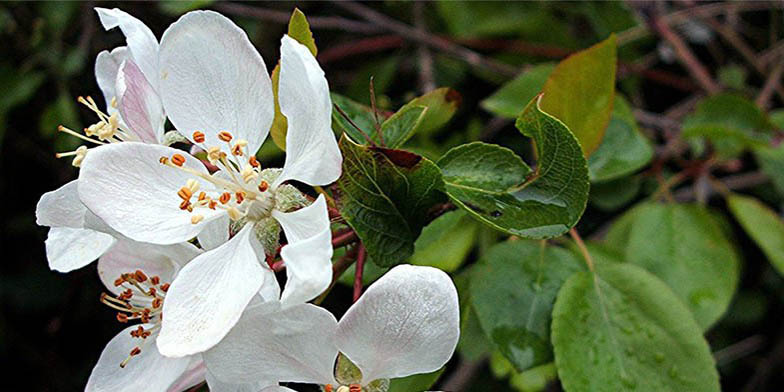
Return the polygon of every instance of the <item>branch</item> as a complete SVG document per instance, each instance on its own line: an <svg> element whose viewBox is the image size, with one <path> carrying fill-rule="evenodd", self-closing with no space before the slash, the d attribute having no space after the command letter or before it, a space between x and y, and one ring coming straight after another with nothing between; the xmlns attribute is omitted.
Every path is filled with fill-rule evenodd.
<svg viewBox="0 0 784 392"><path fill-rule="evenodd" d="M244 17L248 17L265 21L283 24L288 24L291 17L291 12L263 8L236 3L224 2L216 2L212 7L224 13ZM307 19L311 28L316 29L328 29L367 34L382 33L383 29L375 25L341 17L325 16L308 16Z"/></svg>
<svg viewBox="0 0 784 392"><path fill-rule="evenodd" d="M353 288L353 302L356 302L362 294L363 282L363 276L364 264L366 259L367 253L364 245L360 243L356 260L355 278Z"/></svg>
<svg viewBox="0 0 784 392"><path fill-rule="evenodd" d="M487 361L486 359L475 361L469 361L464 358L460 358L456 369L452 373L443 383L440 388L440 390L454 392L458 392L467 390L471 381L481 368L485 365Z"/></svg>
<svg viewBox="0 0 784 392"><path fill-rule="evenodd" d="M511 77L517 74L517 68L507 64L483 57L481 54L454 43L446 39L425 32L386 16L362 4L349 1L334 1L333 4L364 19L369 22L387 31L396 33L409 40L423 44L434 48L459 58L471 65L476 67L483 68Z"/></svg>
<svg viewBox="0 0 784 392"><path fill-rule="evenodd" d="M779 62L768 76L766 81L761 91L755 100L756 104L763 109L767 109L770 104L770 100L774 92L778 93L780 97L784 100L784 94L781 93L781 85L780 83L782 75L784 71L784 63Z"/></svg>
<svg viewBox="0 0 784 392"><path fill-rule="evenodd" d="M434 90L436 86L433 71L433 57L427 45L420 43L418 46L417 51L419 59L419 81L421 93L425 93ZM418 31L425 34L427 33L424 11L425 3L420 1L413 2L414 23Z"/></svg>
<svg viewBox="0 0 784 392"><path fill-rule="evenodd" d="M761 172L751 172L742 174L728 176L720 179L719 182L729 190L737 190L744 189L767 183L770 180L768 176ZM673 194L674 198L679 201L687 201L694 200L696 196L696 191L694 187L683 188L676 190ZM715 187L711 186L706 193L706 197L709 197L720 192Z"/></svg>

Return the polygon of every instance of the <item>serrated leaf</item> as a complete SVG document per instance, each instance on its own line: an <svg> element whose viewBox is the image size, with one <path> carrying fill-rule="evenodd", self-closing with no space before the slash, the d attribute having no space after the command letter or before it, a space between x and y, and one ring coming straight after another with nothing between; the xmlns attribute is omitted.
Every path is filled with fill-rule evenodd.
<svg viewBox="0 0 784 392"><path fill-rule="evenodd" d="M784 223L779 215L759 201L753 198L739 195L733 195L727 198L729 209L746 232L762 250L765 255L771 263L780 274L784 275Z"/></svg>
<svg viewBox="0 0 784 392"><path fill-rule="evenodd" d="M450 88L442 87L429 92L406 103L399 111L401 111L411 106L421 106L428 109L424 117L417 127L415 133L420 134L428 134L441 128L449 122L456 112L462 100L461 95L456 91Z"/></svg>
<svg viewBox="0 0 784 392"><path fill-rule="evenodd" d="M718 375L712 355L699 327L688 310L673 292L655 276L636 266L628 264L611 264L598 269L598 273L585 271L574 274L559 291L553 314L552 338L559 377L565 392L594 391L671 391L720 392Z"/></svg>
<svg viewBox="0 0 784 392"><path fill-rule="evenodd" d="M523 72L514 79L505 84L488 98L484 99L481 103L482 108L498 116L508 118L515 118L519 116L521 112L529 102L541 92L544 85L556 65L550 63L537 65L528 70Z"/></svg>
<svg viewBox="0 0 784 392"><path fill-rule="evenodd" d="M415 251L409 260L411 264L428 266L432 266L448 272L454 271L461 266L472 249L476 241L478 223L461 210L455 210L447 213L439 217L426 226L415 243Z"/></svg>
<svg viewBox="0 0 784 392"><path fill-rule="evenodd" d="M703 206L688 204L662 204L648 203L626 212L631 216L612 226L607 236L608 243L623 252L627 262L638 265L653 273L669 285L694 314L700 326L705 330L719 319L727 309L737 287L739 276L739 259L729 237L725 234L716 218Z"/></svg>
<svg viewBox="0 0 784 392"><path fill-rule="evenodd" d="M773 127L766 115L751 101L740 95L732 93L723 93L706 98L699 103L694 112L684 119L681 136L685 139L703 137L709 139L721 157L733 157L741 153L745 148L762 147L767 145L770 136L765 133Z"/></svg>
<svg viewBox="0 0 784 392"><path fill-rule="evenodd" d="M640 131L628 103L620 96L616 96L611 119L600 145L588 159L589 176L592 182L603 182L619 178L633 173L648 164L653 156L653 149L649 141Z"/></svg>
<svg viewBox="0 0 784 392"><path fill-rule="evenodd" d="M364 244L372 261L381 266L391 266L404 261L414 253L414 243L427 221L427 211L443 199L443 182L438 167L426 158L405 151L357 144L344 135L340 139L339 146L343 156L343 174L337 183L339 188L339 207L342 215L357 234Z"/></svg>
<svg viewBox="0 0 784 392"><path fill-rule="evenodd" d="M566 124L580 142L585 156L589 156L600 144L611 117L615 90L615 81L617 57L617 48L615 34L605 40L591 47L571 55L559 63L550 75L544 86L541 109L559 119Z"/></svg>
<svg viewBox="0 0 784 392"><path fill-rule="evenodd" d="M562 248L548 247L544 243L522 240L501 243L491 248L474 268L470 279L471 300L483 330L501 352L513 365L518 372L549 362L553 359L549 339L550 316L557 292L569 276L582 269L582 264L572 253Z"/></svg>
<svg viewBox="0 0 784 392"><path fill-rule="evenodd" d="M274 103L274 117L270 132L272 139L279 148L285 151L286 145L287 120L280 110L278 98L278 94L280 71L280 62L278 62L271 75ZM318 53L314 38L309 25L305 16L298 8L295 8L290 19L288 27L288 35L300 43L307 47L314 56Z"/></svg>
<svg viewBox="0 0 784 392"><path fill-rule="evenodd" d="M471 143L451 149L437 163L442 170L447 193L456 204L484 223L510 234L535 239L555 237L564 233L576 224L584 211L588 196L589 185L586 161L582 154L579 143L564 124L540 110L534 99L515 123L521 132L535 141L538 159L536 170L532 172L530 168L510 150L499 146L478 142Z"/></svg>

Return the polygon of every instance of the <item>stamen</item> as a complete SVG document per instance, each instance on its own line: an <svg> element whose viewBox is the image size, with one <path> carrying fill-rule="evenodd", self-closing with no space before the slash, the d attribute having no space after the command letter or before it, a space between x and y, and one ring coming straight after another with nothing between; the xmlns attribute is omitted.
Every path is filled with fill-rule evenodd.
<svg viewBox="0 0 784 392"><path fill-rule="evenodd" d="M225 192L220 196L219 200L222 204L226 204L230 201L231 197L231 194L227 192Z"/></svg>
<svg viewBox="0 0 784 392"><path fill-rule="evenodd" d="M324 392L333 392L333 386L330 384L328 384L324 386Z"/></svg>
<svg viewBox="0 0 784 392"><path fill-rule="evenodd" d="M178 166L182 166L185 162L185 157L180 154L174 153L171 158L171 162Z"/></svg>
<svg viewBox="0 0 784 392"><path fill-rule="evenodd" d="M152 276L150 279L151 283L154 285L158 285L160 281L160 278L157 276Z"/></svg>
<svg viewBox="0 0 784 392"><path fill-rule="evenodd" d="M158 309L156 308L160 308L163 302L164 301L160 298L155 298L152 303L153 308Z"/></svg>
<svg viewBox="0 0 784 392"><path fill-rule="evenodd" d="M236 144L232 147L231 153L232 151L232 155L238 156L242 156L243 155L242 148L240 145Z"/></svg>
<svg viewBox="0 0 784 392"><path fill-rule="evenodd" d="M229 142L233 139L232 134L226 131L222 131L218 133L218 138L223 141L225 142Z"/></svg>
<svg viewBox="0 0 784 392"><path fill-rule="evenodd" d="M114 281L114 286L116 287L122 285L125 281L125 280L122 276L118 278Z"/></svg>
<svg viewBox="0 0 784 392"><path fill-rule="evenodd" d="M190 188L186 186L187 187L183 187L178 191L177 195L182 199L185 201L189 200L192 196L192 192Z"/></svg>
<svg viewBox="0 0 784 392"><path fill-rule="evenodd" d="M140 270L136 270L134 274L135 279L139 282L144 282L148 279L146 275Z"/></svg>
<svg viewBox="0 0 784 392"><path fill-rule="evenodd" d="M258 186L258 190L261 192L265 192L269 188L269 184L266 181L262 180Z"/></svg>
<svg viewBox="0 0 784 392"><path fill-rule="evenodd" d="M233 220L238 220L243 217L243 215L237 208L233 207L229 207L227 210L229 217Z"/></svg>
<svg viewBox="0 0 784 392"><path fill-rule="evenodd" d="M185 200L180 204L179 208L182 210L188 210L191 208L191 204L189 200Z"/></svg>
<svg viewBox="0 0 784 392"><path fill-rule="evenodd" d="M124 313L120 313L118 312L116 316L117 321L121 323L127 323L128 321L128 316Z"/></svg>
<svg viewBox="0 0 784 392"><path fill-rule="evenodd" d="M200 192L200 194L198 196L198 200L201 201L205 200L206 198L207 197L205 192Z"/></svg>
<svg viewBox="0 0 784 392"><path fill-rule="evenodd" d="M248 162L252 167L256 168L260 167L260 165L256 157L255 156L251 156L248 161Z"/></svg>
<svg viewBox="0 0 784 392"><path fill-rule="evenodd" d="M66 133L86 141L96 144L101 145L106 144L106 143L89 138L61 125L57 127L58 131Z"/></svg>
<svg viewBox="0 0 784 392"><path fill-rule="evenodd" d="M361 385L357 384L351 384L349 387L349 392L361 392L362 388L361 389Z"/></svg>
<svg viewBox="0 0 784 392"><path fill-rule="evenodd" d="M198 191L200 187L200 185L198 181L194 179L188 179L186 182L186 186L190 189L192 193L194 193Z"/></svg>
<svg viewBox="0 0 784 392"><path fill-rule="evenodd" d="M203 132L199 131L194 131L192 137L193 135L193 140L197 143L203 143L205 140L205 135Z"/></svg>
<svg viewBox="0 0 784 392"><path fill-rule="evenodd" d="M117 97L112 97L110 103L110 105L111 107L116 109L118 106L118 102L116 98Z"/></svg>
<svg viewBox="0 0 784 392"><path fill-rule="evenodd" d="M219 147L212 146L214 147L209 147L207 150L207 155L209 162L213 164L217 164L221 157L221 152Z"/></svg>
<svg viewBox="0 0 784 392"><path fill-rule="evenodd" d="M161 157L159 160L160 163L164 165L167 165L169 160L168 159L167 157Z"/></svg>
<svg viewBox="0 0 784 392"><path fill-rule="evenodd" d="M167 292L170 286L170 284L169 283L165 283L160 286L161 291L166 292Z"/></svg>
<svg viewBox="0 0 784 392"><path fill-rule="evenodd" d="M203 220L205 218L201 215L197 214L191 217L191 222L192 224L196 224Z"/></svg>
<svg viewBox="0 0 784 392"><path fill-rule="evenodd" d="M245 183L248 183L257 177L258 173L250 166L246 166L240 173Z"/></svg>

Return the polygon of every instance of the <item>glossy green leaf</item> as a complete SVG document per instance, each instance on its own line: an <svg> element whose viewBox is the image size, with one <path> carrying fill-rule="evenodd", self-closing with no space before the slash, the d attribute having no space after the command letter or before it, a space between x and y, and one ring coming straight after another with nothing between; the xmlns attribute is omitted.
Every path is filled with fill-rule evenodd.
<svg viewBox="0 0 784 392"><path fill-rule="evenodd" d="M388 118L381 126L381 133L383 137L383 144L389 148L397 148L411 138L424 119L428 111L428 107L418 106L406 106ZM378 133L371 131L365 131L374 136Z"/></svg>
<svg viewBox="0 0 784 392"><path fill-rule="evenodd" d="M672 289L691 310L699 324L706 329L719 319L727 309L738 285L740 262L730 239L722 229L718 220L706 209L698 205L649 203L628 211L629 218L623 219L611 227L606 239L610 245L622 251L627 262L638 265L653 273L669 285Z"/></svg>
<svg viewBox="0 0 784 392"><path fill-rule="evenodd" d="M738 155L746 148L766 146L770 136L764 133L773 126L767 117L755 103L740 95L732 93L724 93L705 98L697 106L694 112L684 119L682 130L682 138L708 138L721 157L730 157Z"/></svg>
<svg viewBox="0 0 784 392"><path fill-rule="evenodd" d="M453 89L444 87L436 89L412 100L404 105L398 112L402 111L412 106L419 106L427 108L427 112L422 120L418 125L415 132L419 134L427 134L441 128L449 122L456 112L462 100L461 95Z"/></svg>
<svg viewBox="0 0 784 392"><path fill-rule="evenodd" d="M388 392L419 392L428 391L436 382L444 371L444 367L436 372L421 374L416 374L411 376L400 378L396 378L391 380Z"/></svg>
<svg viewBox="0 0 784 392"><path fill-rule="evenodd" d="M278 62L271 75L274 100L274 108L275 114L270 131L271 136L276 145L285 151L286 143L287 121L286 117L281 113L278 98L278 90L280 71L280 62ZM287 32L289 36L308 48L315 57L317 53L317 48L308 22L304 14L297 8L295 8L290 18Z"/></svg>
<svg viewBox="0 0 784 392"><path fill-rule="evenodd" d="M339 188L339 209L349 225L354 229L366 247L371 260L380 266L389 266L403 262L414 253L414 242L427 222L427 212L436 204L443 201L443 182L437 166L425 158L406 151L358 145L344 135L340 139L339 146L343 156L343 173L337 183Z"/></svg>
<svg viewBox="0 0 784 392"><path fill-rule="evenodd" d="M784 143L774 147L762 147L754 149L754 155L763 173L764 173L769 177L779 194L784 195Z"/></svg>
<svg viewBox="0 0 784 392"><path fill-rule="evenodd" d="M674 293L662 282L653 275L636 266L627 264L611 264L599 269L598 274L586 271L574 274L559 291L553 314L552 335L556 365L563 388L566 392L600 391L616 392L629 391L669 391L720 392L718 375L712 355L699 327L688 310Z"/></svg>
<svg viewBox="0 0 784 392"><path fill-rule="evenodd" d="M550 344L550 317L557 292L569 276L582 269L581 261L565 249L547 246L541 242L520 240L501 243L491 248L474 268L470 281L471 299L480 323L486 334L519 372L551 361L552 355Z"/></svg>
<svg viewBox="0 0 784 392"><path fill-rule="evenodd" d="M729 209L746 232L762 250L768 259L780 274L784 275L784 223L779 215L774 211L756 199L749 197L737 195L732 195L727 199Z"/></svg>
<svg viewBox="0 0 784 392"><path fill-rule="evenodd" d="M481 103L482 108L498 116L509 118L514 118L518 117L527 104L542 91L544 85L555 66L554 64L541 64L535 66L528 70L523 72L511 81L505 84L488 98L484 99Z"/></svg>
<svg viewBox="0 0 784 392"><path fill-rule="evenodd" d="M559 63L550 75L544 86L541 106L542 110L561 120L574 134L580 142L585 156L589 156L600 144L611 117L615 91L615 81L617 57L617 48L615 35L611 35L609 38L591 47L570 56Z"/></svg>
<svg viewBox="0 0 784 392"><path fill-rule="evenodd" d="M458 292L458 297L460 309L460 335L457 347L457 352L463 357L471 361L477 361L482 359L489 355L493 350L493 345L485 335L479 323L478 318L471 303L470 284L472 267L454 277L454 282Z"/></svg>
<svg viewBox="0 0 784 392"><path fill-rule="evenodd" d="M410 264L432 266L448 272L454 271L461 266L474 246L478 229L478 223L469 217L465 211L457 210L446 213L434 220L424 228L421 234L415 243L415 251L409 260Z"/></svg>
<svg viewBox="0 0 784 392"><path fill-rule="evenodd" d="M447 193L456 204L484 223L504 232L528 238L547 238L561 235L575 225L584 211L587 200L589 187L586 161L575 138L561 122L540 110L535 100L530 103L516 123L521 132L535 141L538 159L536 170L532 171L523 161L510 150L496 145L475 142L453 148L437 162L443 173Z"/></svg>
<svg viewBox="0 0 784 392"><path fill-rule="evenodd" d="M591 155L588 160L589 177L592 182L602 182L622 177L633 173L648 164L653 156L653 149L649 141L640 131L628 103L620 96L616 96L611 119L600 145Z"/></svg>

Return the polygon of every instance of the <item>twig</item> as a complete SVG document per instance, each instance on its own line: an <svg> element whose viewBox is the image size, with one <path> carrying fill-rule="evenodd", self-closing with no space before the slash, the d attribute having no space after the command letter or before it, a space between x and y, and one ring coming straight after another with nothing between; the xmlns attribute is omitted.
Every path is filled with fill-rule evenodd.
<svg viewBox="0 0 784 392"><path fill-rule="evenodd" d="M249 17L261 20L283 24L287 24L291 16L291 12L263 8L236 3L226 2L216 2L212 7L224 13L244 17ZM370 34L381 33L384 29L372 24L341 17L325 16L308 16L308 22L311 28L316 29L330 29L356 33Z"/></svg>
<svg viewBox="0 0 784 392"><path fill-rule="evenodd" d="M579 249L584 258L587 265L590 271L594 272L594 265L593 260L585 244L576 229L572 228L569 232L571 237L572 237Z"/></svg>
<svg viewBox="0 0 784 392"><path fill-rule="evenodd" d="M722 366L749 355L761 349L765 345L766 341L765 337L761 335L753 335L722 349L715 351L713 354L718 366Z"/></svg>
<svg viewBox="0 0 784 392"><path fill-rule="evenodd" d="M737 190L744 189L763 184L769 181L768 176L761 172L752 172L741 174L728 176L718 179L728 190ZM673 194L674 198L679 201L685 201L694 200L696 193L694 187L689 187L676 190ZM708 191L706 197L709 197L720 192L712 186Z"/></svg>
<svg viewBox="0 0 784 392"><path fill-rule="evenodd" d="M402 37L393 34L379 36L366 38L357 40L353 40L347 43L334 45L319 51L317 58L322 65L351 56L394 49L402 47L406 41Z"/></svg>
<svg viewBox="0 0 784 392"><path fill-rule="evenodd" d="M707 69L697 58L688 46L679 35L672 30L662 17L654 17L650 20L653 30L670 44L674 49L676 54L688 71L696 80L704 90L711 94L718 93L721 89L719 85L714 81Z"/></svg>
<svg viewBox="0 0 784 392"><path fill-rule="evenodd" d="M779 62L767 77L767 79L761 91L755 100L755 102L760 108L767 109L770 105L770 100L774 92L781 90L781 83L782 74L784 71L784 63ZM784 94L778 94L784 101Z"/></svg>
<svg viewBox="0 0 784 392"><path fill-rule="evenodd" d="M433 57L427 45L420 43L418 46L417 51L419 63L419 76L420 92L424 94L435 89L435 81L433 71ZM426 34L427 31L424 12L425 2L417 1L413 3L413 16L414 24L417 30Z"/></svg>
<svg viewBox="0 0 784 392"><path fill-rule="evenodd" d="M758 389L763 390L772 371L776 365L780 363L782 358L784 358L784 330L778 334L777 343L771 351L769 355L762 360L760 365L756 369L755 373L744 387L742 391L745 392L751 392Z"/></svg>
<svg viewBox="0 0 784 392"><path fill-rule="evenodd" d="M364 246L361 242L358 248L358 252L356 260L355 278L353 288L353 302L356 302L362 294L363 284L362 280L363 276L364 265L367 253Z"/></svg>
<svg viewBox="0 0 784 392"><path fill-rule="evenodd" d="M362 4L349 1L334 1L333 4L364 19L369 22L387 31L393 32L402 36L412 41L427 45L459 58L473 66L487 69L510 77L516 75L517 71L516 67L487 58L476 52L445 39L416 29L406 24L386 16Z"/></svg>
<svg viewBox="0 0 784 392"><path fill-rule="evenodd" d="M486 364L487 360L485 359L477 361L469 361L464 358L461 358L456 368L450 376L443 383L440 388L440 390L451 392L459 392L467 389L471 381L482 367Z"/></svg>
<svg viewBox="0 0 784 392"><path fill-rule="evenodd" d="M332 244L333 248L339 248L347 245L357 241L358 239L357 234L352 230L341 234L333 235Z"/></svg>

